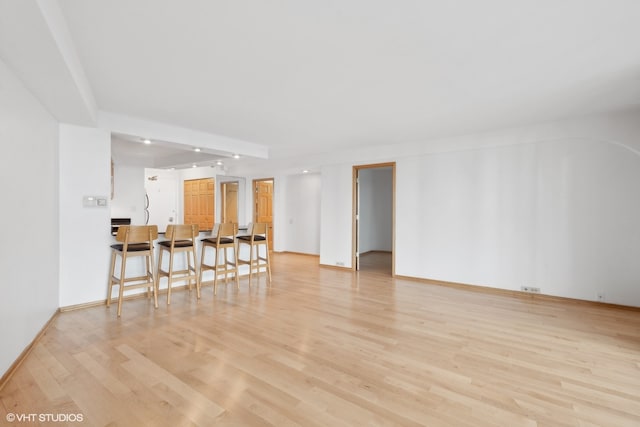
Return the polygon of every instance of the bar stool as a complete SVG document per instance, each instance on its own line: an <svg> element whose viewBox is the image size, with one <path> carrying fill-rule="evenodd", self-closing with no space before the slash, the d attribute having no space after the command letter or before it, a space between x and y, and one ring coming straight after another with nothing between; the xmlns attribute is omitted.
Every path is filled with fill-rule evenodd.
<svg viewBox="0 0 640 427"><path fill-rule="evenodd" d="M234 239L237 232L237 224L233 223L222 223L215 226L210 238L201 239L202 245L201 254L199 282L201 287L203 272L211 270L214 272L214 279L213 284L215 296L217 292L217 283L219 274L224 274L225 284L229 283L228 282L229 273L234 273L237 288L239 289L238 264L235 241ZM215 252L215 257L213 265L205 263L205 253L207 248L212 248ZM228 248L233 250L233 258L230 262L227 252ZM223 249L224 258L224 262L220 264L220 249ZM200 287L198 287L198 298L200 298Z"/></svg>
<svg viewBox="0 0 640 427"><path fill-rule="evenodd" d="M249 287L251 284L252 275L254 270L255 270L258 275L261 267L266 267L266 270L269 283L271 283L271 270L269 258L269 254L267 230L267 223L254 223L251 229L251 234L249 235L237 237L238 246L237 250L238 256L238 265L249 265ZM241 244L245 244L249 245L249 260L244 260L240 258L240 252ZM264 246L265 251L265 255L263 258L260 254L260 246ZM255 258L254 255L254 247L255 249Z"/></svg>
<svg viewBox="0 0 640 427"><path fill-rule="evenodd" d="M199 279L196 261L196 237L199 232L199 227L195 224L190 225L168 225L166 231L165 236L167 240L159 242L159 254L157 276L158 286L162 277L167 277L168 281L167 298L167 304L170 304L172 284L174 280L187 282L189 291L191 290L191 283L193 279L196 283L196 288L199 288ZM186 267L182 270L174 270L174 253L185 253L186 257ZM168 270L162 270L162 261L164 252L169 252L169 261ZM193 260L193 265L190 261Z"/></svg>
<svg viewBox="0 0 640 427"><path fill-rule="evenodd" d="M152 289L154 300L154 307L158 308L157 297L157 286L156 277L153 272L154 268L153 242L158 238L157 225L139 226L122 225L118 229L116 236L116 241L121 243L111 245L111 264L109 278L106 306L109 308L112 296L112 290L114 285L119 286L117 317L121 316L121 311L124 292L125 289L147 288L147 296L149 296L149 290ZM125 276L127 261L133 257L145 257L145 274L140 276L130 277ZM119 255L121 259L120 274L119 278L115 276L116 259Z"/></svg>

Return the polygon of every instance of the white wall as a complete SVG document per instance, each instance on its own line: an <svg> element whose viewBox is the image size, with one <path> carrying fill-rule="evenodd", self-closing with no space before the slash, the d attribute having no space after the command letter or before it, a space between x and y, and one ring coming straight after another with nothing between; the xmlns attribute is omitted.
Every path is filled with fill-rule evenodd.
<svg viewBox="0 0 640 427"><path fill-rule="evenodd" d="M3 243L0 247L0 270L4 273L1 283L2 293L0 300L0 376L6 371L48 321L58 308L59 290L58 272L59 254L57 243L59 235L58 230L58 123L31 94L0 59L0 140L4 148L4 153L0 158L0 190L3 202L0 216L3 227Z"/></svg>
<svg viewBox="0 0 640 427"><path fill-rule="evenodd" d="M640 146L640 115L637 111L605 115L456 138L459 145L469 147L458 151L402 155L385 160L396 160L396 274L401 275L513 289L526 285L540 287L542 293L595 301L597 292L605 292L605 301L640 307L640 221L640 157L634 147ZM323 167L321 263L333 265L351 253L351 202L350 198L351 164Z"/></svg>
<svg viewBox="0 0 640 427"><path fill-rule="evenodd" d="M284 188L282 203L284 207L283 211L284 227L280 232L283 236L283 251L320 255L320 220L321 178L320 174L302 174L283 177L277 182Z"/></svg>
<svg viewBox="0 0 640 427"><path fill-rule="evenodd" d="M149 199L149 224L158 226L158 232L164 232L169 224L176 224L181 223L181 219L178 219L178 194L183 183L179 179L179 172L172 170L145 168L144 187Z"/></svg>
<svg viewBox="0 0 640 427"><path fill-rule="evenodd" d="M285 177L281 175L275 175L273 181L273 228L271 232L273 235L273 250L277 252L284 251L286 244L286 230L287 226L286 215L286 203L285 205L286 196ZM255 206L253 203L251 207Z"/></svg>
<svg viewBox="0 0 640 427"><path fill-rule="evenodd" d="M371 251L392 251L393 246L392 242L393 184L393 171L391 167L375 168L360 169L358 173L359 183L359 201L360 205L359 216L359 253L365 253Z"/></svg>
<svg viewBox="0 0 640 427"><path fill-rule="evenodd" d="M111 201L110 216L116 218L131 218L132 224L137 225L144 225L146 220L144 211L145 201L145 171L143 167L127 165L116 163L114 165L114 196Z"/></svg>
<svg viewBox="0 0 640 427"><path fill-rule="evenodd" d="M82 202L83 196L89 195L100 196L110 199L110 132L101 129L89 128L65 124L60 124L60 149L59 153L60 177L60 298L59 305L62 307L105 299L106 295L110 251L109 246L112 242L110 231L110 207L101 207L85 208Z"/></svg>
<svg viewBox="0 0 640 427"><path fill-rule="evenodd" d="M321 190L320 247L320 264L352 268L352 218L353 206L352 197L353 193L352 186L352 165L346 164L339 165L326 165L321 168L322 185Z"/></svg>
<svg viewBox="0 0 640 427"><path fill-rule="evenodd" d="M606 301L640 306L640 265L635 258L640 249L640 156L617 145L593 141L556 141L484 150L441 154L398 161L398 217L397 274L516 289L526 285L540 287L542 293L595 301L598 292L605 292ZM410 194L419 190L422 197L416 198ZM418 227L407 226L418 222L422 224Z"/></svg>

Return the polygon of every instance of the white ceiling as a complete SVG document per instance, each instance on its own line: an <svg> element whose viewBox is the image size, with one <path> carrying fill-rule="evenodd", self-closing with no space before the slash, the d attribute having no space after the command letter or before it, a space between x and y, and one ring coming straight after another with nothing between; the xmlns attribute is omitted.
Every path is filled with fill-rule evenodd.
<svg viewBox="0 0 640 427"><path fill-rule="evenodd" d="M145 145L144 139L137 136L122 134L112 134L111 143L111 157L118 164L139 166L151 168L181 168L214 166L219 165L224 167L235 161L228 157L208 152L204 148L197 152L192 148L170 142L154 140Z"/></svg>
<svg viewBox="0 0 640 427"><path fill-rule="evenodd" d="M278 0L59 0L60 10L99 110L138 117L269 146L270 158L301 156L341 149L422 141L437 137L482 131L624 108L640 104L640 2L636 0L437 0Z"/></svg>

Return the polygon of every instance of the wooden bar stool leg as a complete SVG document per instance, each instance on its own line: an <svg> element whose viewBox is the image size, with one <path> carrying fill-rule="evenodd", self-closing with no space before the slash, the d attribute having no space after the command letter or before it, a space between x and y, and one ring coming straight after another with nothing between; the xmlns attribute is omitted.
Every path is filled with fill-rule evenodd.
<svg viewBox="0 0 640 427"><path fill-rule="evenodd" d="M126 261L126 253L122 253L124 254L121 257L121 271L119 285L119 292L118 303L117 316L120 317L123 297L125 277Z"/></svg>
<svg viewBox="0 0 640 427"><path fill-rule="evenodd" d="M109 307L110 305L111 300L112 296L113 278L115 271L116 255L117 257L115 250L112 250L110 266L110 271L108 285L108 293L107 297L106 306Z"/></svg>
<svg viewBox="0 0 640 427"><path fill-rule="evenodd" d="M147 256L144 256L145 260L145 275L148 281L152 276L151 275L150 264L150 260L149 255L145 255ZM150 285L146 287L146 294L147 298L151 298L151 287Z"/></svg>
<svg viewBox="0 0 640 427"><path fill-rule="evenodd" d="M173 251L170 251L169 265L168 270L168 284L167 301L167 305L170 305L171 293L172 282L173 268Z"/></svg>
<svg viewBox="0 0 640 427"><path fill-rule="evenodd" d="M152 249L149 255L150 265L150 269L151 279L153 283L153 287L154 307L158 309L157 291L158 293L157 287L158 289L158 281L157 276L154 272L154 261L153 248L150 249Z"/></svg>
<svg viewBox="0 0 640 427"><path fill-rule="evenodd" d="M192 279L190 275L192 269L191 260L191 256L190 252L185 252L186 261L187 281L187 285L189 293L191 292L192 288Z"/></svg>
<svg viewBox="0 0 640 427"><path fill-rule="evenodd" d="M207 245L203 243L202 245L201 252L200 268L198 277L197 292L197 299L201 299L201 289L202 277L204 269L203 266L205 265L204 260L205 262L205 253Z"/></svg>
<svg viewBox="0 0 640 427"><path fill-rule="evenodd" d="M227 253L228 247L224 247L223 252L224 250L224 267L225 281L225 285L229 284L228 283L228 258Z"/></svg>
<svg viewBox="0 0 640 427"><path fill-rule="evenodd" d="M236 250L236 246L235 243L233 247L234 263L235 268L234 275L238 291L240 289L239 280L239 276L238 257L238 251Z"/></svg>
<svg viewBox="0 0 640 427"><path fill-rule="evenodd" d="M214 270L214 295L217 295L217 287L218 273L218 269L219 251L217 247L213 248L215 252L214 267L213 272Z"/></svg>
<svg viewBox="0 0 640 427"><path fill-rule="evenodd" d="M270 265L269 248L268 244L265 245L265 249L266 255L265 254L266 263L266 267L268 275L268 280L270 285L271 283L271 270Z"/></svg>
<svg viewBox="0 0 640 427"><path fill-rule="evenodd" d="M160 280L161 282L162 274L162 268L163 252L164 252L162 248L159 248L159 253L157 266L156 271L156 286L159 293Z"/></svg>
<svg viewBox="0 0 640 427"><path fill-rule="evenodd" d="M193 241L193 245L191 253L192 254L193 264L193 280L195 281L195 285L197 289L200 287L199 270L198 264L197 261L196 246L195 239Z"/></svg>
<svg viewBox="0 0 640 427"><path fill-rule="evenodd" d="M254 257L254 245L252 244L250 244L250 253L249 272L249 287L251 287L252 276L253 272L254 260L253 255Z"/></svg>

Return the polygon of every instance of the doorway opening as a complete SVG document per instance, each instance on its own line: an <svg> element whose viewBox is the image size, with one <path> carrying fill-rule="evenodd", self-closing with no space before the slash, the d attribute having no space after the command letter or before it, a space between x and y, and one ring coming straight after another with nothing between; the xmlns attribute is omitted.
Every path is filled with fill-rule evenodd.
<svg viewBox="0 0 640 427"><path fill-rule="evenodd" d="M353 234L352 245L353 249L352 260L353 269L357 271L363 270L374 271L395 276L395 162L387 163L353 166L353 205L352 226Z"/></svg>
<svg viewBox="0 0 640 427"><path fill-rule="evenodd" d="M221 188L220 194L221 198L221 223L238 223L238 200L239 182L234 181L232 182L223 182L220 184Z"/></svg>
<svg viewBox="0 0 640 427"><path fill-rule="evenodd" d="M253 218L255 223L266 223L267 225L268 248L272 251L273 247L274 230L273 225L273 202L274 180L273 178L267 178L265 179L257 179L253 180L254 198L254 213Z"/></svg>

